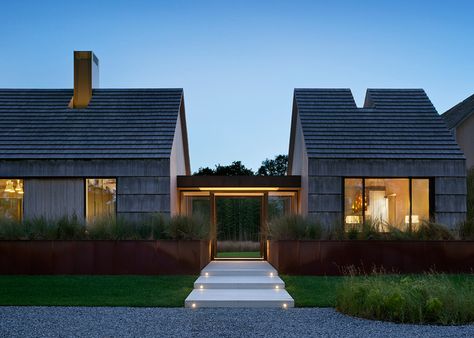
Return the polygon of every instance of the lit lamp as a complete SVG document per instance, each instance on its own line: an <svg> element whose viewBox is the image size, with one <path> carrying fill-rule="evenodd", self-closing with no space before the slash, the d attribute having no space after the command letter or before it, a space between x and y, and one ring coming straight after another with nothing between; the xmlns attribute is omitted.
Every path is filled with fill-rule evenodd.
<svg viewBox="0 0 474 338"><path fill-rule="evenodd" d="M345 219L346 224L360 224L360 216L352 215L347 215Z"/></svg>
<svg viewBox="0 0 474 338"><path fill-rule="evenodd" d="M7 180L6 182L6 186L4 192L9 193L14 193L15 191L15 190L13 186L13 181L11 180Z"/></svg>
<svg viewBox="0 0 474 338"><path fill-rule="evenodd" d="M23 185L20 181L18 178L17 183L15 190L18 194L24 194Z"/></svg>
<svg viewBox="0 0 474 338"><path fill-rule="evenodd" d="M414 224L419 224L419 216L417 215L412 215L411 218L411 223ZM405 222L407 225L410 224L410 217L411 216L407 215L405 217Z"/></svg>

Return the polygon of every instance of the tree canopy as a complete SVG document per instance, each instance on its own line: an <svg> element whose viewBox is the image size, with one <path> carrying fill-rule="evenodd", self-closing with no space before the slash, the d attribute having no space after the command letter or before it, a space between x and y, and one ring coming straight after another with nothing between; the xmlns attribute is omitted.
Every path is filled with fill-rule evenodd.
<svg viewBox="0 0 474 338"><path fill-rule="evenodd" d="M278 155L273 159L265 159L259 169L255 172L251 169L246 167L241 161L235 161L228 165L223 165L219 164L215 166L215 170L209 167L201 167L198 171L193 174L196 176L263 176L282 176L286 175L288 163L288 155Z"/></svg>

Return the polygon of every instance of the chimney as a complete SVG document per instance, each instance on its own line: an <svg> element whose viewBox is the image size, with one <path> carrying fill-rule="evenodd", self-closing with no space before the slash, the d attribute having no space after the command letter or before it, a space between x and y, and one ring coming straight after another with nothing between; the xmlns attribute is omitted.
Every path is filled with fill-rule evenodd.
<svg viewBox="0 0 474 338"><path fill-rule="evenodd" d="M92 90L99 87L99 61L92 51L74 51L74 93L69 106L71 108L87 108L88 105L92 97Z"/></svg>

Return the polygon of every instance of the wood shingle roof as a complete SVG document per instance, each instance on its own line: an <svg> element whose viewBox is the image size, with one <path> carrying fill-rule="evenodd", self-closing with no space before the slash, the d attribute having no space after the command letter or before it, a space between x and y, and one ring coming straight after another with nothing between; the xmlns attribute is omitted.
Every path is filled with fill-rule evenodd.
<svg viewBox="0 0 474 338"><path fill-rule="evenodd" d="M350 89L295 89L294 96L294 113L298 114L300 120L307 153L309 158L382 159L464 159L464 156L452 135L422 89L368 89L363 109L357 107ZM294 117L292 129L292 137L294 137L293 129L296 122Z"/></svg>
<svg viewBox="0 0 474 338"><path fill-rule="evenodd" d="M474 95L472 95L442 114L444 120L449 129L452 129L457 127L474 113Z"/></svg>
<svg viewBox="0 0 474 338"><path fill-rule="evenodd" d="M92 100L86 109L69 109L68 104L73 94L73 89L0 89L0 118L2 131L0 135L0 159L108 159L169 158L173 142L177 121L182 103L183 93L182 89L94 89Z"/></svg>

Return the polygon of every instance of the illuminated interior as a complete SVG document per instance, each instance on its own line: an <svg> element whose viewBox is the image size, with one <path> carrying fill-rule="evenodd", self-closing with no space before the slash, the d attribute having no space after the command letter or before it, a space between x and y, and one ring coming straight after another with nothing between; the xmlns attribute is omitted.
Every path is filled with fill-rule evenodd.
<svg viewBox="0 0 474 338"><path fill-rule="evenodd" d="M409 227L416 228L423 220L429 220L430 211L429 204L429 179L390 178L392 179L378 178L346 178L344 184L344 220L346 230L352 228L360 228L365 220L377 226L380 232L388 231L389 227L395 227L401 230L405 230Z"/></svg>
<svg viewBox="0 0 474 338"><path fill-rule="evenodd" d="M116 179L86 179L86 219L89 221L99 218L106 217L115 217L116 211Z"/></svg>
<svg viewBox="0 0 474 338"><path fill-rule="evenodd" d="M23 185L24 184L22 179L0 179L0 217L4 218L18 221L22 220L23 214L23 198L24 194Z"/></svg>

